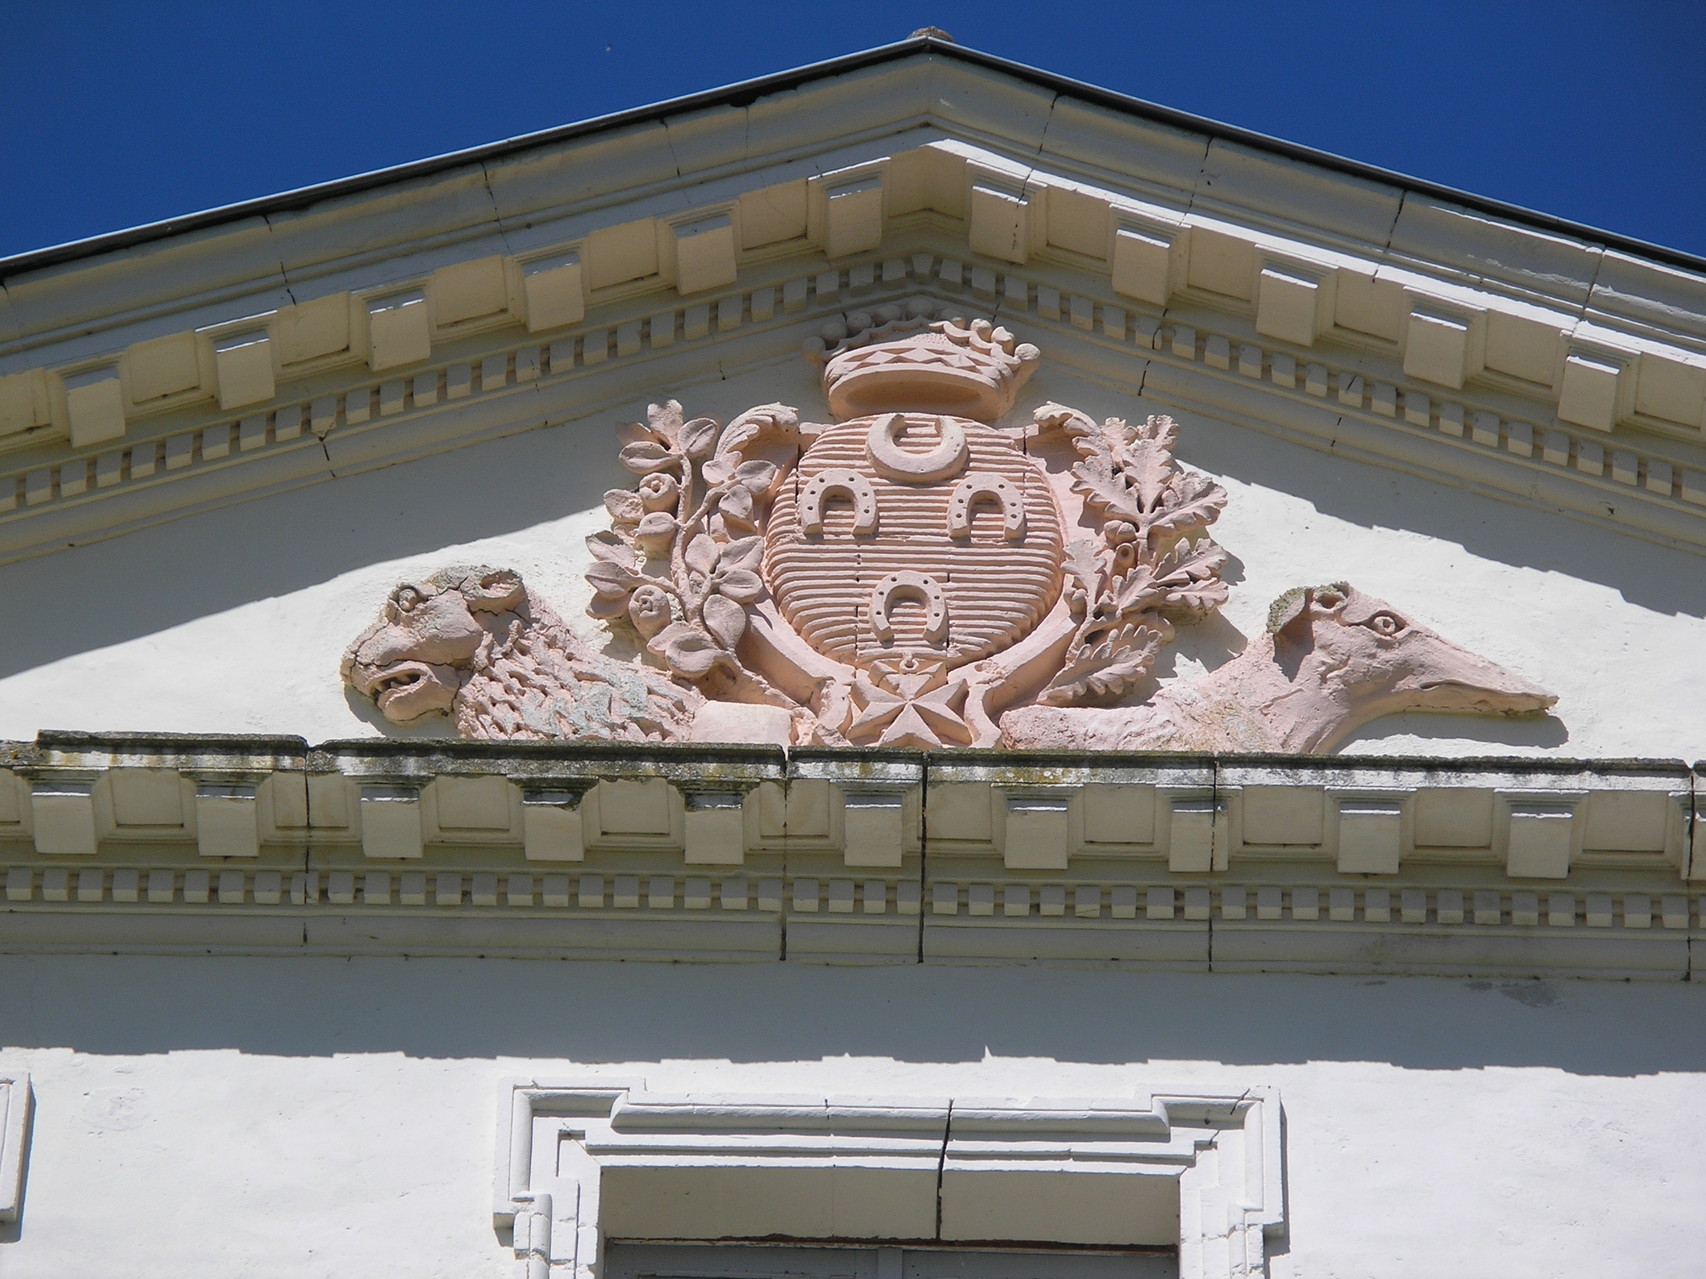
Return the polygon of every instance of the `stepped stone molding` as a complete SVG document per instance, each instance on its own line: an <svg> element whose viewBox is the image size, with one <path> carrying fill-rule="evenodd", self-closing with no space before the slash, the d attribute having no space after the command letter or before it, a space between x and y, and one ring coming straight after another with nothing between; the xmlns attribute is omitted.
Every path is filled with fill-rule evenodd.
<svg viewBox="0 0 1706 1279"><path fill-rule="evenodd" d="M1286 1234L1283 1132L1279 1094L1266 1086L1226 1095L1155 1091L1143 1105L1130 1098L1078 1102L969 1098L826 1098L648 1095L642 1083L518 1081L507 1084L497 1147L493 1222L515 1250L517 1279L596 1279L607 1237L988 1241L1102 1245L1178 1245L1181 1277L1201 1279L1265 1274L1268 1243Z"/></svg>
<svg viewBox="0 0 1706 1279"><path fill-rule="evenodd" d="M781 358L798 343L783 336L852 306L875 307L922 294L948 307L993 307L1011 323L1020 316L1050 337L1056 359L1122 385L1142 381L1145 397L1233 419L1308 444L1328 440L1369 460L1451 483L1470 482L1520 501L1543 498L1572 516L1669 542L1706 547L1706 460L1689 447L1641 433L1584 431L1556 418L1549 422L1521 395L1466 396L1406 379L1396 363L1379 377L1366 354L1353 366L1329 354L1283 349L1243 325L1215 324L1215 312L1176 297L1170 310L1080 291L1070 272L989 267L955 256L919 250L767 280L716 298L645 310L642 303L613 304L587 324L547 340L505 345L387 379L365 379L297 401L175 430L183 412L160 417L164 434L59 460L47 455L0 478L0 559L20 558L217 505L583 416L598 403L616 410L646 396L650 361L677 359L736 330L754 335L753 360ZM1151 377L1146 370L1191 369L1194 378ZM588 374L600 382L593 404L585 399ZM1340 422L1362 428L1348 440Z"/></svg>
<svg viewBox="0 0 1706 1279"><path fill-rule="evenodd" d="M10 952L473 954L882 963L1042 960L1186 969L1684 978L1701 931L1706 858L1695 847L1706 789L1682 764L1108 756L1102 758L748 748L362 743L60 736L9 748L0 781L0 949Z"/></svg>

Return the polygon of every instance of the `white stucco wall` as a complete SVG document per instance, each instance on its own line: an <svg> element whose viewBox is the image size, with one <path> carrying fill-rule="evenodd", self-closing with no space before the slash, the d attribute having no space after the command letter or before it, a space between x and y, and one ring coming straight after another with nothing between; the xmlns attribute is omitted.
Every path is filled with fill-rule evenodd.
<svg viewBox="0 0 1706 1279"><path fill-rule="evenodd" d="M509 1254L490 1226L492 1159L504 1076L642 1080L655 1092L1146 1098L1151 1088L1278 1086L1284 1104L1289 1232L1272 1262L1275 1279L1445 1275L1682 1277L1697 1274L1706 1228L1697 1208L1706 1192L1706 996L1696 986L1147 974L1082 970L572 964L514 961L8 957L0 962L1 1066L33 1071L36 1111L23 1222L0 1237L0 1267L10 1279L113 1273L145 1279L201 1275L492 1277L510 1274Z"/></svg>
<svg viewBox="0 0 1706 1279"><path fill-rule="evenodd" d="M605 524L601 492L633 480L617 465L611 414L242 504L0 569L0 591L15 604L0 615L0 738L29 738L42 728L299 733L312 741L378 733L374 720L346 698L337 676L338 656L398 581L458 562L512 565L567 618L585 626L582 538ZM1695 656L1706 642L1706 582L1697 557L1549 513L1372 467L1183 412L1181 459L1222 479L1231 500L1214 534L1232 555L1233 597L1220 617L1182 633L1169 660L1179 674L1224 662L1263 621L1270 601L1290 586L1343 579L1390 602L1459 643L1547 686L1560 697L1554 717L1506 721L1417 715L1363 729L1347 750L1441 754L1554 752L1574 756L1706 756L1706 684L1694 677ZM699 387L659 386L694 412L724 416L780 397L821 418L821 397L804 362L794 360ZM1137 416L1164 408L1045 367L1023 392L1020 411L1052 398L1100 415ZM445 734L443 720L416 731Z"/></svg>

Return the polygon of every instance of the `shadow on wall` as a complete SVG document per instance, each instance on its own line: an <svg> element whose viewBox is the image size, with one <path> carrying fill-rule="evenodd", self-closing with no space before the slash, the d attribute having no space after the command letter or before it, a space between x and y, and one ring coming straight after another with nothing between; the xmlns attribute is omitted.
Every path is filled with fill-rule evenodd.
<svg viewBox="0 0 1706 1279"><path fill-rule="evenodd" d="M1 961L0 1022L10 1048L68 1048L94 1054L145 1054L206 1048L285 1056L394 1052L421 1058L562 1058L588 1065L698 1058L751 1062L854 1056L917 1062L974 1062L989 1056L1082 1062L1209 1061L1232 1065L1368 1061L1415 1069L1552 1067L1576 1074L1622 1076L1701 1069L1706 1060L1706 990L1686 983L1510 982L1122 972L1090 969L909 967L862 969L766 964L705 966L507 960L14 956Z"/></svg>
<svg viewBox="0 0 1706 1279"><path fill-rule="evenodd" d="M332 480L0 568L0 592L10 599L51 601L55 625L43 626L40 612L9 608L0 619L0 678L267 598L305 589L367 565L497 536L602 505L602 493L632 479L618 464L611 427L583 423L538 430L397 466ZM372 618L350 618L351 636ZM577 544L564 553L583 555Z"/></svg>
<svg viewBox="0 0 1706 1279"><path fill-rule="evenodd" d="M1536 507L1523 506L1302 447L1268 435L1194 415L1180 414L1182 429L1181 461L1224 477L1285 492L1310 502L1321 513L1362 527L1404 530L1458 545L1474 555L1498 563L1559 573L1614 589L1629 603L1667 615L1706 616L1706 576L1699 573L1697 557Z"/></svg>

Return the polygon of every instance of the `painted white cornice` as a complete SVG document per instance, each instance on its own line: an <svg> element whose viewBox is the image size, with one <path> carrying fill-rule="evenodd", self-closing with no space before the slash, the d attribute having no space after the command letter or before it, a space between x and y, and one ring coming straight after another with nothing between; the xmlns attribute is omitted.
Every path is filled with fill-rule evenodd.
<svg viewBox="0 0 1706 1279"><path fill-rule="evenodd" d="M883 963L1055 960L1198 970L1687 978L1706 871L1697 772L1666 762L1331 760L1301 758L905 752L365 741L309 747L299 739L51 735L5 748L0 776L0 951L452 954Z"/></svg>
<svg viewBox="0 0 1706 1279"><path fill-rule="evenodd" d="M799 320L918 292L1040 327L1053 357L1121 385L1311 440L1344 436L1368 459L1554 506L1664 541L1706 546L1706 276L1585 232L1447 199L1435 190L1129 103L925 41L721 98L713 95L340 188L267 202L180 232L13 261L0 332L0 556L13 559L177 514L566 418L563 378L576 378L575 405L626 403L714 336L737 363L773 358L799 337ZM1191 373L1149 380L1149 365Z"/></svg>

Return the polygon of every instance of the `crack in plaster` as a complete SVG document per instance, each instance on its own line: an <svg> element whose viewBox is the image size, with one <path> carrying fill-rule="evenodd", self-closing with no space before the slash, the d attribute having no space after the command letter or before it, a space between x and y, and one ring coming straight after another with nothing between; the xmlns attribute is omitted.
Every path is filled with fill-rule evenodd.
<svg viewBox="0 0 1706 1279"><path fill-rule="evenodd" d="M935 1225L934 1237L939 1240L942 1236L945 1166L951 1135L954 1102L950 1098L944 1124L942 1141L939 1153L936 1180Z"/></svg>

